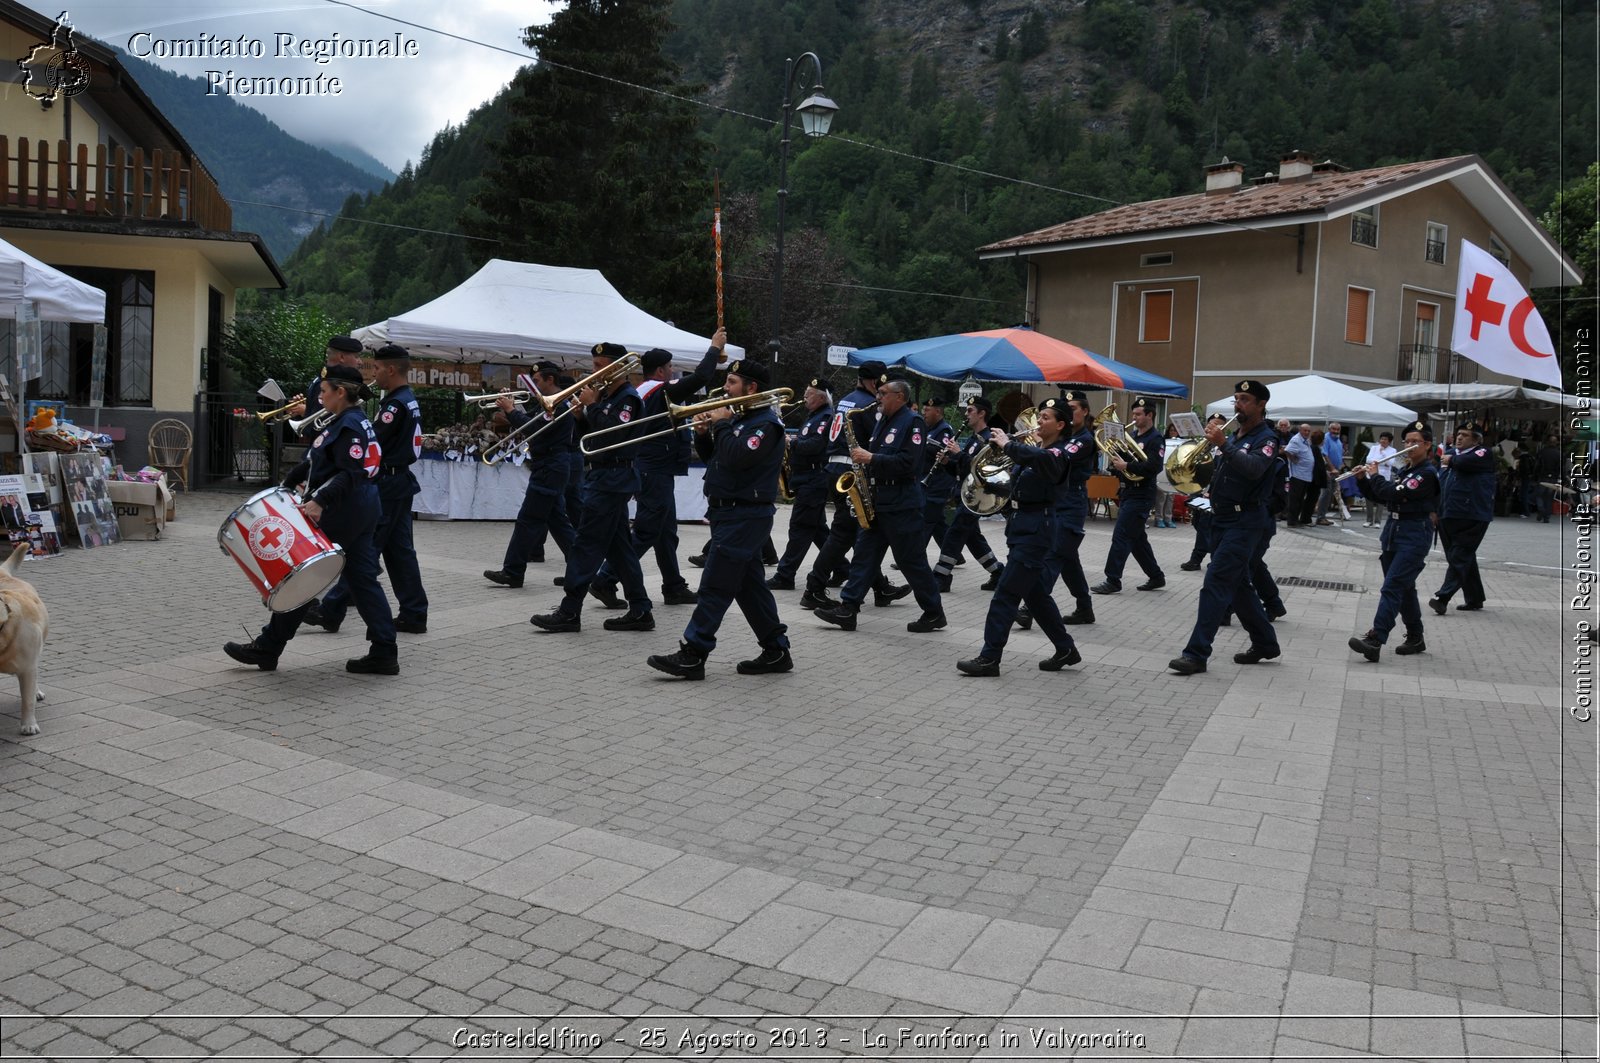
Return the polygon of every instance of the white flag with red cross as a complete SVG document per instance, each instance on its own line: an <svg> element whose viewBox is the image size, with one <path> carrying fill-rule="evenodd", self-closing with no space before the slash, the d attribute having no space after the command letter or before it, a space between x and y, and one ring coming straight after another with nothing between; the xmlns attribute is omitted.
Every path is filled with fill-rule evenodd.
<svg viewBox="0 0 1600 1063"><path fill-rule="evenodd" d="M1462 240L1452 341L1454 351L1486 368L1519 379L1533 380L1558 388L1562 387L1560 363L1549 333L1530 296L1506 266L1478 246Z"/></svg>

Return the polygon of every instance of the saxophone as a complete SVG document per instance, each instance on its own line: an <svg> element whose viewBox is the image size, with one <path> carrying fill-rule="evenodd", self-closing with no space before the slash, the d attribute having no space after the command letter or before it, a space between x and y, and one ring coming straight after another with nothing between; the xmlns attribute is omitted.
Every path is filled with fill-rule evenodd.
<svg viewBox="0 0 1600 1063"><path fill-rule="evenodd" d="M870 484L865 466L856 462L852 455L852 470L840 476L836 483L836 491L846 495L852 511L862 529L870 528L874 518L873 502ZM874 402L858 409L850 411L843 416L843 425L847 446L852 453L858 446L852 423L852 414L870 410L878 403Z"/></svg>

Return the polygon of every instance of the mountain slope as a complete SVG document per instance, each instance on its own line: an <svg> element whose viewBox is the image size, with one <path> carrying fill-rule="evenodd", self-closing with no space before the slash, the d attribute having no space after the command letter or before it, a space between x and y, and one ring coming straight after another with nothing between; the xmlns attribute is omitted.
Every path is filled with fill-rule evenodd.
<svg viewBox="0 0 1600 1063"><path fill-rule="evenodd" d="M205 95L204 80L176 74L120 51L120 58L152 100L190 142L232 205L236 229L259 233L280 263L290 257L304 236L314 229L321 218L303 211L336 213L349 196L382 189L385 179L325 150L296 139L261 114L224 95ZM300 211L280 210L257 203L277 204Z"/></svg>

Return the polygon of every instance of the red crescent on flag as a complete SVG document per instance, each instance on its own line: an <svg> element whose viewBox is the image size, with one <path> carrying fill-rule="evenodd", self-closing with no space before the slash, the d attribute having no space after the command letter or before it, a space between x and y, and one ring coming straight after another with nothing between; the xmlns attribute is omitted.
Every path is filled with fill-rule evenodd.
<svg viewBox="0 0 1600 1063"><path fill-rule="evenodd" d="M1530 296L1525 296L1513 310L1508 323L1509 332L1514 345L1523 353L1534 358L1548 358L1554 355L1550 352L1541 352L1533 349L1529 343L1524 330L1528 318L1534 310L1534 303Z"/></svg>

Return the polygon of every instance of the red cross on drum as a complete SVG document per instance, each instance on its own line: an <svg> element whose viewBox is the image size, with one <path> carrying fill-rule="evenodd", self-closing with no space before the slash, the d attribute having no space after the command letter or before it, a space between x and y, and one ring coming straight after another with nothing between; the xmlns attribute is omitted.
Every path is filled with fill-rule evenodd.
<svg viewBox="0 0 1600 1063"><path fill-rule="evenodd" d="M263 601L273 612L289 612L323 593L339 578L345 564L344 552L307 518L294 496L278 486L256 493L226 518L218 532L219 547L233 559L262 596Z"/></svg>

